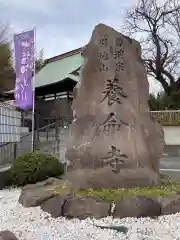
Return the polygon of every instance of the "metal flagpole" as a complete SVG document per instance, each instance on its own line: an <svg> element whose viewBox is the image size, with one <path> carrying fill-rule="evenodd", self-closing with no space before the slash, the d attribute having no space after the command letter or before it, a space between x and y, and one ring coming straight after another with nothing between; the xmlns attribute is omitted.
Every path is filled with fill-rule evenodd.
<svg viewBox="0 0 180 240"><path fill-rule="evenodd" d="M36 72L35 60L36 48L36 27L34 27L34 72L32 82L32 92L33 96L32 105L33 103L32 110L32 153L34 150L34 133L35 121L34 117L35 109L35 80L36 74L35 76Z"/></svg>

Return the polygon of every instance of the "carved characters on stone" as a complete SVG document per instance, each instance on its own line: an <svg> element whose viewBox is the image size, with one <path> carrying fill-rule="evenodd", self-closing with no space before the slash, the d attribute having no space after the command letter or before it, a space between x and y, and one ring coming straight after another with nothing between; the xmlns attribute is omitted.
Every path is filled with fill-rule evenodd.
<svg viewBox="0 0 180 240"><path fill-rule="evenodd" d="M108 46L108 40L107 36L102 36L99 41L99 44L100 48L103 48Z"/></svg>
<svg viewBox="0 0 180 240"><path fill-rule="evenodd" d="M107 97L108 101L108 105L110 106L115 103L117 103L121 104L122 102L121 98L127 98L127 96L124 92L122 87L120 86L120 82L118 78L114 78L113 80L107 80L106 87L104 91L103 90L104 97L101 102L103 102Z"/></svg>
<svg viewBox="0 0 180 240"><path fill-rule="evenodd" d="M122 49L118 50L115 50L114 53L114 59L117 60L122 60L123 58L124 50Z"/></svg>
<svg viewBox="0 0 180 240"><path fill-rule="evenodd" d="M108 40L107 36L102 36L99 41L99 45L101 50L102 50L99 54L99 59L105 61L109 60L109 58L108 53L106 47L107 49L108 44ZM99 66L99 71L102 72L106 72L108 71L108 67L106 63L101 63L100 68Z"/></svg>
<svg viewBox="0 0 180 240"><path fill-rule="evenodd" d="M124 63L120 61L116 63L116 70L117 72L124 71Z"/></svg>
<svg viewBox="0 0 180 240"><path fill-rule="evenodd" d="M99 58L101 60L105 60L105 61L109 59L108 53L107 52L103 52L101 53L100 51Z"/></svg>
<svg viewBox="0 0 180 240"><path fill-rule="evenodd" d="M116 47L122 48L123 46L123 39L121 37L117 37L119 38L116 38Z"/></svg>
<svg viewBox="0 0 180 240"><path fill-rule="evenodd" d="M124 54L123 39L121 38L116 38L116 41L115 48L113 56L116 62L116 71L117 73L123 71L124 71ZM99 59L102 60L106 61L109 60L109 56L107 51L108 41L108 40L107 36L104 36L100 38L99 43L100 49L102 50L99 55ZM100 66L99 71L101 72L108 71L108 66L104 63L103 62Z"/></svg>
<svg viewBox="0 0 180 240"><path fill-rule="evenodd" d="M106 120L101 124L97 126L97 132L99 133L103 133L108 136L111 136L117 132L119 132L122 126L125 125L123 126L127 126L129 125L125 122L117 118L116 117L114 113L110 113Z"/></svg>
<svg viewBox="0 0 180 240"><path fill-rule="evenodd" d="M108 67L106 65L102 63L99 68L100 73L101 72L108 71Z"/></svg>
<svg viewBox="0 0 180 240"><path fill-rule="evenodd" d="M120 72L124 71L124 54L123 39L121 38L116 38L116 44L114 54L114 58L116 62L116 71L117 73Z"/></svg>
<svg viewBox="0 0 180 240"><path fill-rule="evenodd" d="M115 173L119 173L122 165L126 164L125 163L128 159L129 158L118 149L114 146L111 146L111 150L112 151L108 152L108 156L107 156L103 158L100 159L102 159L104 164L109 166L112 167L112 171Z"/></svg>
<svg viewBox="0 0 180 240"><path fill-rule="evenodd" d="M70 169L76 173L78 177L72 177L77 179L77 187L81 180L89 187L113 187L118 187L144 185L158 184L159 164L159 159L163 151L164 143L163 137L158 124L150 118L149 109L147 99L149 86L144 65L139 60L141 53L140 44L135 40L130 40L110 27L101 24L96 27L83 55L84 60L82 68L80 72L80 82L78 86L78 94L73 100L72 107L74 111L74 121L71 128L71 133L67 140L66 149L66 159L72 163ZM81 175L81 171L85 173L86 169L89 174L91 171L92 181L91 183L88 176L84 181L84 175ZM96 172L100 174L100 181L97 173L97 185L94 179ZM126 180L130 179L126 185ZM143 177L138 175L142 173ZM112 180L112 184L108 183Z"/></svg>

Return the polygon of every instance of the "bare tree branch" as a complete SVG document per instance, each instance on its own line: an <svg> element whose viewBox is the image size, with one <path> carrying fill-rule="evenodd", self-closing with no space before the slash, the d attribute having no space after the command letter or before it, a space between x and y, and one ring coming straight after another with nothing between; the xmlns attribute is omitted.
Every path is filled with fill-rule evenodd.
<svg viewBox="0 0 180 240"><path fill-rule="evenodd" d="M180 40L180 2L177 0L166 0L162 3L157 0L139 0L139 3L135 6L127 10L125 18L125 23L124 25L125 33L138 39L141 34L141 43L143 51L143 58L147 71L149 75L154 77L162 86L167 94L171 94L172 91L178 91L180 87L180 48L179 44Z"/></svg>
<svg viewBox="0 0 180 240"><path fill-rule="evenodd" d="M15 74L14 70L12 66L12 57L11 53L10 44L8 37L8 25L0 22L0 95L2 95L5 90L9 90L13 88L14 86Z"/></svg>

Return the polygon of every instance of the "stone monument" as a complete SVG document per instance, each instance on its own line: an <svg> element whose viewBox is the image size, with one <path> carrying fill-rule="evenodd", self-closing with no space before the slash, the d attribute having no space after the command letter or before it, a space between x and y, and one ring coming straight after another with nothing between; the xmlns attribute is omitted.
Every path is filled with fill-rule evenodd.
<svg viewBox="0 0 180 240"><path fill-rule="evenodd" d="M66 176L80 187L130 187L140 185L151 185L158 184L159 176L159 159L163 151L164 145L164 139L162 129L158 124L150 115L148 103L149 95L149 85L146 70L141 59L141 48L139 43L133 39L127 37L108 26L100 24L95 27L90 41L83 50L84 63L81 69L80 81L76 86L74 90L74 99L72 104L72 108L75 114L75 118L71 126L71 136L68 142L66 156L70 163L70 171Z"/></svg>

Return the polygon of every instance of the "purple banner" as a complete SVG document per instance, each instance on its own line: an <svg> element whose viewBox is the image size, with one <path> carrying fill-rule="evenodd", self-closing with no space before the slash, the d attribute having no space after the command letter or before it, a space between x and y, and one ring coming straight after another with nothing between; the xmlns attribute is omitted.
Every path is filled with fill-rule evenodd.
<svg viewBox="0 0 180 240"><path fill-rule="evenodd" d="M34 68L34 54L35 56L34 49L34 30L30 30L32 31L29 31L14 35L14 41L15 61L16 81L15 85L14 94L15 98L16 106L24 110L30 109L32 108L33 98L32 79Z"/></svg>

